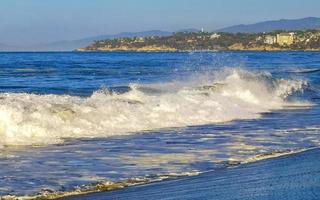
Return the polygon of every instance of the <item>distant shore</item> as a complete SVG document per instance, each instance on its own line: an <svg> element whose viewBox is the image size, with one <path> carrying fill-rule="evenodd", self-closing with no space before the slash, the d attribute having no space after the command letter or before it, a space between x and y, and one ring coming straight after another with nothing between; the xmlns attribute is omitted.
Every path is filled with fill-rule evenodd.
<svg viewBox="0 0 320 200"><path fill-rule="evenodd" d="M201 52L225 52L223 51L232 52L319 52L320 50L320 49L306 49L302 50L288 49L270 49L256 48L253 48L249 49L237 49L217 50L162 50L156 49L158 50L148 49L125 49L127 50L119 49L97 50L88 50L78 49L73 52L125 52L140 53L138 52L145 53L185 53L196 52L194 53Z"/></svg>
<svg viewBox="0 0 320 200"><path fill-rule="evenodd" d="M225 33L203 32L181 32L168 36L154 36L142 37L122 38L118 38L102 40L98 40L86 47L77 49L76 51L92 51L113 52L118 51L141 52L169 52L202 51L320 51L320 30L305 30L307 31L285 32L278 31L267 33Z"/></svg>

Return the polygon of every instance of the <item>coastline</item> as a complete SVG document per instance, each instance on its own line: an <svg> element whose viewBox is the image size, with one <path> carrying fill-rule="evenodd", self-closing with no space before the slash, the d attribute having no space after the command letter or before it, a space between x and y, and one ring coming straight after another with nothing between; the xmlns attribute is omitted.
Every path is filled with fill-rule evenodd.
<svg viewBox="0 0 320 200"><path fill-rule="evenodd" d="M66 197L58 199L68 200L81 199L79 200L94 199L148 199L152 198L157 199L226 199L289 199L293 200L297 199L315 199L320 198L320 149L316 148L297 153L262 160L237 166L210 172L206 172L200 175L156 182L144 185L139 185L111 191L93 193Z"/></svg>
<svg viewBox="0 0 320 200"><path fill-rule="evenodd" d="M215 50L122 50L118 49L102 50L81 50L77 49L72 52L85 53L95 52L104 53L122 52L125 53L188 53L193 52L191 53L204 52L209 52L207 53L216 52L320 52L320 49L235 49Z"/></svg>
<svg viewBox="0 0 320 200"><path fill-rule="evenodd" d="M33 196L3 196L0 198L5 200L20 199L26 200L41 199L57 199L66 200L81 199L79 200L94 199L116 198L122 199L122 194L126 195L128 191L135 191L142 194L145 189L147 192L149 187L154 188L156 185L155 190L166 188L168 184L178 182L180 187L188 186L190 184L195 180L199 179L204 183L209 183L215 180L210 177L222 177L227 180L230 173L239 175L240 176L250 171L253 165L254 169L261 170L267 165L272 165L275 163L279 163L283 166L291 167L299 163L290 163L298 157L301 157L307 160L306 165L314 156L314 154L320 156L320 148L311 148L309 149L301 149L282 151L277 151L255 156L243 161L240 163L227 162L225 167L213 170L196 173L168 174L146 177L137 177L117 182L105 181L89 185L78 187L71 191L57 191L45 190L40 194ZM316 170L320 169L320 160L314 163L314 165L319 166ZM231 180L223 184L231 184L232 180ZM111 195L120 195L121 197L114 197ZM199 191L203 186L199 185L198 187ZM289 160L288 165L286 164L286 160ZM275 171L283 169L276 168ZM167 199L165 198L159 197L159 199ZM300 174L305 172L299 171ZM320 174L317 174L319 177L320 182ZM238 187L242 187L239 184Z"/></svg>
<svg viewBox="0 0 320 200"><path fill-rule="evenodd" d="M285 51L306 50L315 51L320 50L320 32L317 30L306 30L304 31L295 31L291 32L285 31L260 32L254 33L248 33L208 32L200 31L202 32L178 32L168 36L127 37L121 37L110 39L103 39L95 41L86 47L78 48L77 51L131 51L138 52L142 51L144 52L163 51L167 52L186 51L209 50L215 51L216 50L259 51Z"/></svg>

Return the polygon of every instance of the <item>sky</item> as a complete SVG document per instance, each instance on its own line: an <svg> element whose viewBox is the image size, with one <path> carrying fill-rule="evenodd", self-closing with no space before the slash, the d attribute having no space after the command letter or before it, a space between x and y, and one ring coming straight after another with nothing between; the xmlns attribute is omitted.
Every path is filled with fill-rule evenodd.
<svg viewBox="0 0 320 200"><path fill-rule="evenodd" d="M149 30L155 30L174 31L187 28L203 28L208 31L212 31L216 29L238 24L248 24L267 20L282 19L291 19L307 17L320 17L320 0L0 0L0 43L12 45L26 45L46 43L63 40L71 40L106 34L112 34L122 32L133 32Z"/></svg>

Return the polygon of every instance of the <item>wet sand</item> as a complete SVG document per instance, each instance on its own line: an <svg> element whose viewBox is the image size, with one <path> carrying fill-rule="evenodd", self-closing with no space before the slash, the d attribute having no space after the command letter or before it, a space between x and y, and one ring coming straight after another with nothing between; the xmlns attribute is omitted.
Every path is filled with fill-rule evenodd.
<svg viewBox="0 0 320 200"><path fill-rule="evenodd" d="M66 200L109 199L218 199L229 200L233 199L242 200L252 199L267 200L271 199L284 200L313 200L320 199L320 149L314 149L303 152L264 160L253 163L245 164L240 166L202 174L197 176L149 184L148 185L136 186L108 192L94 193L85 195L62 198Z"/></svg>

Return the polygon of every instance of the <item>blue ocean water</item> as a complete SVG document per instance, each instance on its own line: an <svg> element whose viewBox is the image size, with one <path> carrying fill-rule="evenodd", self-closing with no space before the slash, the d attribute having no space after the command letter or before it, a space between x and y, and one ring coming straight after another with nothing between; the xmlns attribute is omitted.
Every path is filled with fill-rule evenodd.
<svg viewBox="0 0 320 200"><path fill-rule="evenodd" d="M248 161L256 156L278 152L286 152L320 146L320 52L201 52L179 53L89 53L63 52L61 53L0 53L0 195L34 195L50 191L70 191L80 187L107 181L123 181L131 178L158 179L165 177L198 173Z"/></svg>

